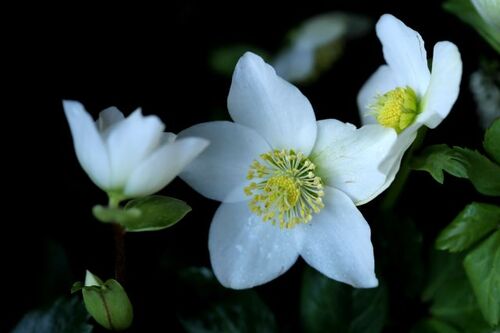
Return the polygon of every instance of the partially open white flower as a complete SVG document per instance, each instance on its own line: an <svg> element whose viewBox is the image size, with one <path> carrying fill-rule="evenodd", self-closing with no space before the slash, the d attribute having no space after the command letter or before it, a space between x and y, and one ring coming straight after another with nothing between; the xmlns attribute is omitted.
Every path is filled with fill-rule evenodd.
<svg viewBox="0 0 500 333"><path fill-rule="evenodd" d="M493 122L498 118L500 118L500 87L497 82L500 82L500 70L490 72L482 68L472 73L470 76L469 86L477 105L477 114L479 118L479 123L482 129L485 130L490 127Z"/></svg>
<svg viewBox="0 0 500 333"><path fill-rule="evenodd" d="M357 15L339 12L332 12L315 16L303 22L299 28L294 32L290 45L278 54L273 64L279 76L291 82L301 82L309 80L313 76L336 60L341 53L344 39L358 36L367 31L370 27L370 21L366 18Z"/></svg>
<svg viewBox="0 0 500 333"><path fill-rule="evenodd" d="M481 17L493 28L494 33L499 34L500 32L500 0L471 0L472 3Z"/></svg>
<svg viewBox="0 0 500 333"><path fill-rule="evenodd" d="M116 107L109 107L100 113L99 119L95 122L85 110L82 104L75 101L64 101L63 106L71 131L77 157L82 167L96 185L108 193L121 199L137 197L149 195L158 191L168 184L179 172L208 146L208 140L193 137L177 140L174 133L164 133L164 125L157 116L143 116L139 108L126 118Z"/></svg>
<svg viewBox="0 0 500 333"><path fill-rule="evenodd" d="M415 139L419 128L424 125L430 128L436 128L449 113L458 96L462 71L462 63L459 51L453 43L447 41L437 42L433 49L432 74L428 68L426 51L421 36L392 15L386 14L381 17L376 25L376 33L382 44L384 57L387 63L379 67L360 90L358 97L358 105L363 124L378 124L384 127L394 129L398 134L398 139L387 159L381 166L381 171L389 175L386 183L380 190L384 190L393 180L398 170L404 153Z"/></svg>
<svg viewBox="0 0 500 333"><path fill-rule="evenodd" d="M396 138L394 131L372 124L356 130L355 126L332 119L317 121L310 103L296 87L277 76L273 68L255 54L247 53L237 63L228 98L228 110L234 122L220 121L198 124L181 132L178 137L199 136L211 141L211 145L182 172L180 177L206 197L223 202L214 216L209 233L209 251L215 275L224 286L238 289L247 288L265 283L284 273L301 256L312 266L329 277L359 287L374 287L378 284L374 271L374 260L369 226L355 205L369 201L386 181L386 175L380 172L378 166L386 157Z"/></svg>

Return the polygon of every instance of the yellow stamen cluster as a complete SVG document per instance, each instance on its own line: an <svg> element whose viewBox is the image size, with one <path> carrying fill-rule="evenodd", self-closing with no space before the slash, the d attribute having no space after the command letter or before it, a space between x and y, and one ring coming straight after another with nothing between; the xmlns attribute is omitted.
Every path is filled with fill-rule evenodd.
<svg viewBox="0 0 500 333"><path fill-rule="evenodd" d="M249 206L252 212L262 217L265 222L269 221L274 225L278 225L282 228L291 228L300 223L308 223L312 218L312 213L317 213L324 207L322 199L324 194L322 180L314 173L316 166L306 157L302 153L291 150L276 150L260 155L260 161L253 160L246 178L253 181L244 189L246 195L252 196Z"/></svg>
<svg viewBox="0 0 500 333"><path fill-rule="evenodd" d="M392 90L391 90L384 94L378 96L376 102L371 107L378 122L383 126L393 128L399 133L412 124L418 114L417 96L413 90L409 87L401 88L403 87L398 87Z"/></svg>

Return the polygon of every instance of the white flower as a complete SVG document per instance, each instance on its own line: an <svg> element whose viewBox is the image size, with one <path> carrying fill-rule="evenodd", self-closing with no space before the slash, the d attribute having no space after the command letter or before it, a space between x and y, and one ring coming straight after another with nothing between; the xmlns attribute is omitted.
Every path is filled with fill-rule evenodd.
<svg viewBox="0 0 500 333"><path fill-rule="evenodd" d="M483 19L488 24L494 29L493 32L497 37L500 32L500 0L470 0L479 14Z"/></svg>
<svg viewBox="0 0 500 333"><path fill-rule="evenodd" d="M386 156L392 143L396 140L396 132L373 124L360 129L333 119L317 121L310 103L296 87L277 76L274 70L255 54L246 53L239 61L234 72L228 99L228 110L234 122L220 121L198 124L181 132L178 137L197 136L210 140L211 145L181 173L180 177L206 197L223 202L214 216L209 233L209 248L212 265L216 276L223 285L234 289L248 288L265 283L282 274L301 256L312 266L329 277L359 287L374 287L378 283L374 273L374 259L369 226L355 205L369 201L387 179L378 169L378 165Z"/></svg>
<svg viewBox="0 0 500 333"><path fill-rule="evenodd" d="M453 43L446 41L439 42L434 46L432 66L432 73L429 71L424 43L420 35L392 15L386 14L381 17L376 25L376 33L382 44L384 57L387 64L379 67L360 90L358 97L358 104L363 124L378 124L385 127L394 129L398 134L398 139L387 159L380 167L382 172L388 174L387 183L379 189L382 191L390 185L399 169L400 163L405 151L415 139L419 128L424 125L430 128L435 128L449 113L458 96L462 70L462 63L459 51Z"/></svg>
<svg viewBox="0 0 500 333"><path fill-rule="evenodd" d="M479 122L482 129L485 130L490 127L493 122L498 118L500 118L500 88L496 82L500 82L500 70L490 72L482 68L472 73L470 76L469 86L477 105L477 113L479 118Z"/></svg>
<svg viewBox="0 0 500 333"><path fill-rule="evenodd" d="M90 272L91 271L86 270L86 274L84 284L84 286L102 286L103 284L102 280Z"/></svg>
<svg viewBox="0 0 500 333"><path fill-rule="evenodd" d="M369 29L370 25L369 20L361 16L338 12L332 12L319 15L311 18L306 21L294 32L290 46L286 48L279 54L273 62L273 65L278 75L286 80L294 82L301 82L306 81L315 75L317 71L329 66L338 57L342 50L342 42L347 37L355 37L363 33Z"/></svg>
<svg viewBox="0 0 500 333"><path fill-rule="evenodd" d="M197 138L185 138L177 141L174 133L164 133L164 125L157 116L143 116L139 108L126 118L116 107L109 107L100 113L99 118L95 123L80 103L73 101L64 101L63 106L71 131L77 157L82 167L96 185L108 193L121 199L144 196L157 192L165 186L189 163L207 147L208 143L205 139Z"/></svg>

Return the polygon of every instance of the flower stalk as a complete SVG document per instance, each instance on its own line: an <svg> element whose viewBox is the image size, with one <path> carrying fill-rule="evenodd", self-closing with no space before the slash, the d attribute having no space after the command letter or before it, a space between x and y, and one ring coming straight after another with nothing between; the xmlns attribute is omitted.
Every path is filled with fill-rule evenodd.
<svg viewBox="0 0 500 333"><path fill-rule="evenodd" d="M393 209L396 203L402 192L407 181L411 171L411 161L413 157L413 153L418 149L419 149L423 142L427 131L427 127L422 127L418 132L418 134L415 140L403 158L399 172L396 177L392 185L388 190L383 200L381 205L381 209L383 212L387 212Z"/></svg>
<svg viewBox="0 0 500 333"><path fill-rule="evenodd" d="M126 265L125 246L125 236L126 232L124 228L120 224L114 223L113 226L113 230L115 242L115 279L121 283L125 283L125 269Z"/></svg>
<svg viewBox="0 0 500 333"><path fill-rule="evenodd" d="M119 283L124 283L125 279L126 256L125 245L125 237L126 231L124 227L119 223L113 222L112 225L113 232L115 244L115 278ZM109 196L109 208L119 208L120 200L114 196Z"/></svg>

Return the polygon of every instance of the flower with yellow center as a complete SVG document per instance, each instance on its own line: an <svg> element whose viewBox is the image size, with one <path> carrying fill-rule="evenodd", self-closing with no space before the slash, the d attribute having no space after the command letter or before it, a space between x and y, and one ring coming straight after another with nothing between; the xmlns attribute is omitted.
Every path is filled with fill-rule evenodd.
<svg viewBox="0 0 500 333"><path fill-rule="evenodd" d="M315 165L301 153L296 153L292 150L276 150L271 152L260 155L261 163L255 159L251 166L246 179L253 180L244 190L247 195L252 197L250 204L251 211L262 217L263 221L270 221L274 224L278 224L280 228L291 228L300 223L306 223L310 221L313 213L318 213L324 206L322 199L324 194L322 180L314 173Z"/></svg>
<svg viewBox="0 0 500 333"><path fill-rule="evenodd" d="M180 132L179 138L195 136L210 140L210 146L183 171L180 177L204 196L222 202L213 219L209 235L209 247L211 262L216 276L224 286L237 289L248 288L265 283L284 273L300 256L309 264L328 277L359 287L373 287L377 285L369 226L355 206L370 201L386 181L387 175L379 171L379 165L386 157L397 136L394 130L371 124L360 129L333 119L316 121L313 109L306 97L294 86L276 75L275 70L255 54L246 53L239 61L235 69L228 98L228 110L234 122L220 121L199 124Z"/></svg>
<svg viewBox="0 0 500 333"><path fill-rule="evenodd" d="M420 35L392 15L384 14L376 24L376 33L382 44L384 57L387 63L379 67L376 71L367 81L361 89L358 96L358 105L363 124L377 124L382 127L394 129L399 136L386 160L380 166L382 172L388 175L386 184L380 188L380 192L388 187L393 180L399 168L402 157L416 137L418 129L424 125L430 128L435 128L449 113L458 96L462 70L462 64L460 54L457 48L453 43L446 41L438 42L434 47L432 65L432 74L428 67L428 62L423 40Z"/></svg>
<svg viewBox="0 0 500 333"><path fill-rule="evenodd" d="M416 95L412 88L408 87L399 87L385 93L385 94L378 96L375 103L371 107L373 110L375 118L380 125L395 129L397 133L401 133L406 128L414 121L417 115L417 102Z"/></svg>

